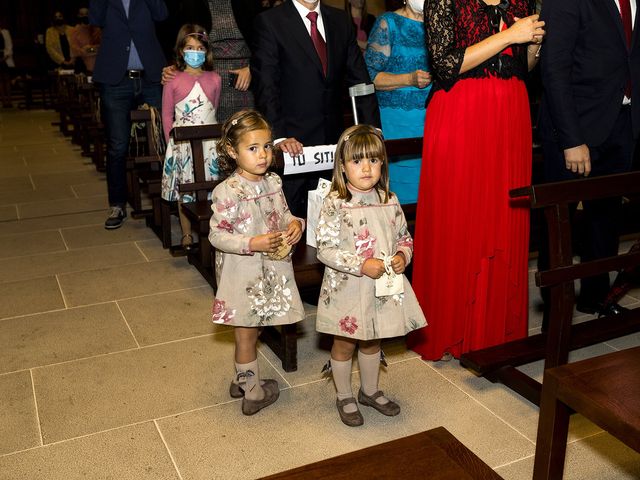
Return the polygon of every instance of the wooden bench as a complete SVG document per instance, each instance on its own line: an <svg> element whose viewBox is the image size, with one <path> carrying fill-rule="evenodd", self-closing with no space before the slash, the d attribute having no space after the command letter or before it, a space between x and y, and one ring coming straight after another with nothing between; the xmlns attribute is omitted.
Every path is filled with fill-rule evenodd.
<svg viewBox="0 0 640 480"><path fill-rule="evenodd" d="M540 405L542 385L514 367L545 358L545 369L561 366L567 363L569 351L640 331L640 308L635 308L614 317L604 317L571 326L575 301L574 281L581 278L640 265L640 251L573 265L570 213L570 204L580 201L640 193L640 172L629 173L538 185L514 190L510 193L513 198L528 197L532 208L543 208L548 226L550 251L550 270L536 273L536 284L540 287L548 287L550 292L550 311L548 332L489 348L467 353L461 356L460 364L495 382L501 382L535 404Z"/></svg>
<svg viewBox="0 0 640 480"><path fill-rule="evenodd" d="M545 370L534 466L534 480L561 480L563 475L569 420L572 410L581 414L635 450L640 453L640 347L620 351Z"/></svg>
<svg viewBox="0 0 640 480"><path fill-rule="evenodd" d="M265 477L261 480L312 480L316 479L349 480L357 479L398 480L424 479L435 480L497 480L502 478L442 426L434 429L370 447Z"/></svg>
<svg viewBox="0 0 640 480"><path fill-rule="evenodd" d="M142 203L142 195L144 191L150 200L160 195L162 175L162 166L164 158L164 146L162 140L158 143L154 134L151 112L149 109L135 109L130 112L131 123L137 136L132 139L126 163L128 202L132 208L131 216L135 218L150 217L153 212L151 208L144 209ZM159 223L147 221L148 225L158 233ZM158 135L163 136L161 127Z"/></svg>
<svg viewBox="0 0 640 480"><path fill-rule="evenodd" d="M211 203L208 199L208 195L220 181L207 181L206 177L203 141L208 140L214 140L220 138L222 130L222 124L207 125L186 127L177 127L173 129L173 137L176 142L189 141L193 157L194 177L194 182L189 184L182 184L178 186L179 193L194 192L196 201L180 205L182 210L191 223L192 230L198 234L198 242L187 256L189 263L195 266L201 274L210 284L215 291L217 287L215 282L214 261L214 251L208 239L209 225L211 214ZM163 218L163 222L169 220L169 202L161 199L161 206Z"/></svg>

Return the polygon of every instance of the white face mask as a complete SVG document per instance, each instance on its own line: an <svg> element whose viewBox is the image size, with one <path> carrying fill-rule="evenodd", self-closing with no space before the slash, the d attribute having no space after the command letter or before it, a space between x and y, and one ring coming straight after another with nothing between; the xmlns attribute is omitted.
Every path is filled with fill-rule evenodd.
<svg viewBox="0 0 640 480"><path fill-rule="evenodd" d="M423 13L424 5L424 0L407 0L407 4L411 10L412 10L417 13L421 14Z"/></svg>

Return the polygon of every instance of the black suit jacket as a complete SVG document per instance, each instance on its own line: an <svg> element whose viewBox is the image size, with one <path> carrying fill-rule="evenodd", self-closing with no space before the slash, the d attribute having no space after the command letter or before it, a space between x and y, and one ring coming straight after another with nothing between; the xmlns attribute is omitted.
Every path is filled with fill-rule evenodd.
<svg viewBox="0 0 640 480"><path fill-rule="evenodd" d="M306 27L291 0L282 5L266 11L257 16L254 26L254 42L251 66L253 87L257 106L273 126L275 137L294 137L306 145L315 145L336 143L343 129L344 96L348 87L360 83L371 83L363 58L356 42L355 31L345 12L325 5L320 5L326 36L328 64L327 77L323 73L321 64ZM376 96L372 94L357 99L360 122L379 126L380 122Z"/></svg>
<svg viewBox="0 0 640 480"><path fill-rule="evenodd" d="M627 46L619 11L614 0L544 0L541 15L546 24L547 37L542 47L541 66L544 92L540 116L540 132L544 140L554 141L563 149L585 144L592 148L601 145L609 136L620 111L627 79L632 80L632 121L633 137L637 138L640 128L640 30L639 7L637 11L631 46Z"/></svg>

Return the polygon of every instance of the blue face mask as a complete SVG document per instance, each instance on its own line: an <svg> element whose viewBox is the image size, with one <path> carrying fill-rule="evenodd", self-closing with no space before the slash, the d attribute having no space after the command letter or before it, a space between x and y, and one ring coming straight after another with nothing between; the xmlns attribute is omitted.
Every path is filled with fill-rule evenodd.
<svg viewBox="0 0 640 480"><path fill-rule="evenodd" d="M206 53L202 51L190 50L184 50L184 57L185 63L191 67L196 69L200 67L204 64L205 60Z"/></svg>

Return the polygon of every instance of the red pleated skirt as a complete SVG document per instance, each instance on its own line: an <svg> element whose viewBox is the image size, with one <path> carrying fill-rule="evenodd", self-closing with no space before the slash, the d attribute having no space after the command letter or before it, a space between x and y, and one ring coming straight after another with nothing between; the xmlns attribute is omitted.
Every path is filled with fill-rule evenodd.
<svg viewBox="0 0 640 480"><path fill-rule="evenodd" d="M414 331L408 337L408 345L425 359L438 360L448 351L457 358L463 353L521 338L527 335L529 210L526 201L509 199L509 189L530 185L532 148L530 112L527 92L521 79L482 78L458 81L448 93L442 90L435 93L427 109L414 249L413 287L429 324L426 328Z"/></svg>

